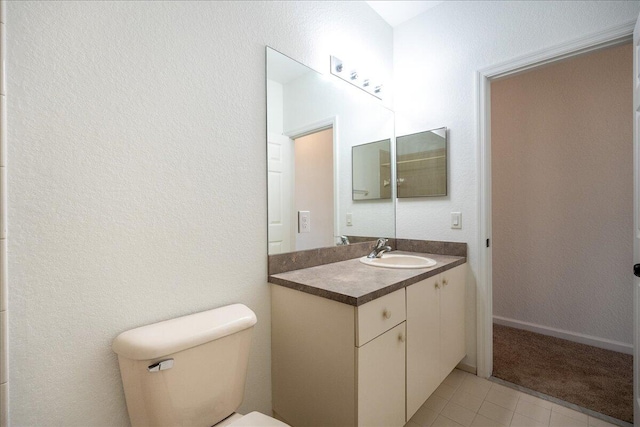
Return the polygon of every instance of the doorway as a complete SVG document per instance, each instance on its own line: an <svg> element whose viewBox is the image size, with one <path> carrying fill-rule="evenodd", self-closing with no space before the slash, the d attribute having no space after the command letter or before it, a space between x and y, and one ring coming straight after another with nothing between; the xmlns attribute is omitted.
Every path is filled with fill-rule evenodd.
<svg viewBox="0 0 640 427"><path fill-rule="evenodd" d="M333 128L329 128L301 136L294 139L294 164L293 217L298 219L294 230L295 239L295 250L334 246L334 160L333 139Z"/></svg>
<svg viewBox="0 0 640 427"><path fill-rule="evenodd" d="M497 165L492 164L493 152L492 130L493 120L492 101L494 87L497 88L501 80L518 75L542 65L550 66L537 69L543 71L556 65L568 64L572 61L559 62L570 57L577 59L589 57L578 55L620 45L629 41L633 26L629 25L595 37L587 38L551 48L546 51L540 52L489 68L478 72L479 106L478 114L480 135L479 158L480 204L479 221L480 225L479 242L484 249L480 251L478 310L478 376L490 377L495 368L493 364L493 317L494 293L500 289L491 281L495 278L492 269L497 267L499 252L497 248L499 233L496 229L492 229L492 204L496 194L492 194L492 169ZM582 225L585 234L598 234L601 228L598 223L584 227L579 214L571 215L575 212L565 210L565 223L553 230L559 234L566 228L570 228L572 219ZM561 316L570 317L558 307L560 303L547 293L542 299ZM577 200L596 193L582 189L564 198L573 198ZM630 349L629 343L633 340L632 335L629 340L610 338L610 344L622 344L628 353ZM547 273L546 269L553 269L555 265L543 264L538 260L534 269L539 273ZM561 117L547 110L547 121L562 123ZM539 159L539 153L523 151L522 156L532 158L540 163L543 159ZM548 203L560 203L564 199L553 196L551 191L547 193ZM590 326L588 322L597 322L596 316L591 320L577 319L576 324ZM627 161L631 164L632 151L631 138L629 138L628 145ZM533 193L524 191L531 196L523 204L536 205ZM541 324L538 319L531 321L523 321L517 326L521 327L527 324ZM625 274L623 279L626 289L630 294L629 278ZM591 338L599 333L579 333L575 335ZM616 317L621 314L617 309L611 309L608 314ZM548 180L544 185L549 186L552 181L549 172L543 178ZM571 328L550 327L548 331L554 329L562 332ZM632 168L627 173L627 182L632 182ZM631 86L629 77L631 68L627 71L628 93ZM579 252L584 250L584 246L580 245L571 252ZM558 163L562 158L557 156L548 161ZM519 306L517 312L523 312L530 308ZM633 325L632 315L628 315L627 323ZM600 240L607 241L606 233L600 236ZM510 114L517 115L519 112L511 108ZM627 119L631 115L625 112L620 114ZM626 213L632 219L632 207ZM531 286L523 292L535 292ZM626 197L631 201L633 192L631 191ZM623 273L629 269L625 262L625 268L621 268ZM577 254L589 259L587 253ZM526 172L520 164L520 174ZM627 257L631 256L632 250L628 249ZM546 251L557 248L547 246ZM537 102L531 98L527 102L532 103ZM602 143L608 142L608 138L603 138ZM533 168L540 167L533 161ZM546 226L550 228L554 225L549 222ZM515 158L511 161L517 163L519 159ZM567 251L571 257L577 255ZM632 300L632 296L628 295L628 301ZM520 228L515 231L526 232ZM603 119L599 116L595 121ZM510 319L508 315L501 316ZM632 61L628 61L629 68ZM574 177L570 176L568 182ZM628 241L627 246L633 242ZM530 122L525 125L530 127ZM588 96L585 102L589 102ZM512 182L513 187L517 184ZM603 262L607 261L600 257ZM539 199L537 205L541 204ZM515 215L517 221L519 216Z"/></svg>
<svg viewBox="0 0 640 427"><path fill-rule="evenodd" d="M633 242L629 235L633 225L633 169L632 120L627 110L632 101L632 53L631 42L493 81L491 87L493 278L494 353L493 376L549 396L628 422L633 421L633 317L632 290L628 285L628 266L633 264Z"/></svg>

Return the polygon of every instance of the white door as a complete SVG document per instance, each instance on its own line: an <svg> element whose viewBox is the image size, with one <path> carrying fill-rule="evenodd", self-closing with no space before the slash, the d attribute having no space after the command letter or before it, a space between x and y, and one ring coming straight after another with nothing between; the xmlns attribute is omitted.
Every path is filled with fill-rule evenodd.
<svg viewBox="0 0 640 427"><path fill-rule="evenodd" d="M268 251L270 255L289 252L295 250L291 242L292 237L291 233L292 191L292 180L293 166L292 153L293 141L284 135L269 133L268 138L268 221Z"/></svg>
<svg viewBox="0 0 640 427"><path fill-rule="evenodd" d="M639 171L640 167L640 71L639 63L640 35L640 20L637 20L634 31L633 38L633 68L634 72L633 97L634 116L633 131L634 165L634 259L636 263L640 263L640 177ZM640 264L634 264L634 328L634 425L639 426L640 422L640 303Z"/></svg>

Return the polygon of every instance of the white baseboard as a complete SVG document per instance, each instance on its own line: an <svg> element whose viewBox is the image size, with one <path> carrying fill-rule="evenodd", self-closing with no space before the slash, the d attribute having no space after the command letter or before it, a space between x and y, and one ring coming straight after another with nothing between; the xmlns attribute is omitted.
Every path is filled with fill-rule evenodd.
<svg viewBox="0 0 640 427"><path fill-rule="evenodd" d="M514 328L521 329L537 333L583 344L627 354L633 354L633 345L625 343L606 339L555 328L540 325L493 315L493 322L497 324Z"/></svg>

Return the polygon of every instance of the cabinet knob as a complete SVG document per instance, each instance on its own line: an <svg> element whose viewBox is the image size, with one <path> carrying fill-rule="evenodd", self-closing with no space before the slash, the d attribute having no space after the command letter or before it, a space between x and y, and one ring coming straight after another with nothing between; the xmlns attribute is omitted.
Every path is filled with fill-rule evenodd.
<svg viewBox="0 0 640 427"><path fill-rule="evenodd" d="M391 317L391 311L386 309L384 309L383 314L383 318L386 319L390 319Z"/></svg>
<svg viewBox="0 0 640 427"><path fill-rule="evenodd" d="M439 282L436 281L435 283L435 287L436 289L440 289L440 285Z"/></svg>
<svg viewBox="0 0 640 427"><path fill-rule="evenodd" d="M401 332L398 337L399 341L404 343L405 341L405 337L403 333Z"/></svg>
<svg viewBox="0 0 640 427"><path fill-rule="evenodd" d="M444 279L442 280L443 286L447 286L448 282L447 279Z"/></svg>

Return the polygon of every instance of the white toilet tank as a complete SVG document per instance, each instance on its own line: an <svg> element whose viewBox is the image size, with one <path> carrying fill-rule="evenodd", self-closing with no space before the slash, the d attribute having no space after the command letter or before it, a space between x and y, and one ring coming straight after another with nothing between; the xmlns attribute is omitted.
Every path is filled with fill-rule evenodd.
<svg viewBox="0 0 640 427"><path fill-rule="evenodd" d="M112 348L117 353L123 382L127 406L132 426L212 426L236 411L243 399L252 328L257 320L253 311L241 304L235 304L133 329L121 334L114 340Z"/></svg>

